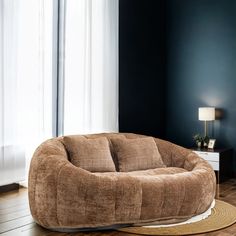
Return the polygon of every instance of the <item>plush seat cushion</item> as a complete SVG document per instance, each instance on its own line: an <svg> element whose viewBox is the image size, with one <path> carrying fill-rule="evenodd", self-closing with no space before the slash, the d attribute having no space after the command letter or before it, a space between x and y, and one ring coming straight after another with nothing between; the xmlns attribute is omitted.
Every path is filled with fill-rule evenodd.
<svg viewBox="0 0 236 236"><path fill-rule="evenodd" d="M94 175L101 177L109 177L113 178L122 176L126 176L135 177L135 178L140 180L141 181L146 178L159 178L159 176L163 176L166 177L166 176L178 174L182 173L186 173L190 172L183 168L173 167L167 167L169 168L163 167L165 168L159 168L144 170L135 171L127 172L112 172L114 173L108 172L98 173L94 173Z"/></svg>
<svg viewBox="0 0 236 236"><path fill-rule="evenodd" d="M111 172L116 171L114 163L110 152L109 143L107 139L108 138L103 137L94 139L89 139L79 136L68 136L63 138L64 143L69 153L70 159L71 159L71 163L76 166L82 168L91 172Z"/></svg>
<svg viewBox="0 0 236 236"><path fill-rule="evenodd" d="M113 147L117 156L119 168L119 171L124 172L140 170L151 169L165 167L162 160L156 144L153 138L151 137L135 139L122 139L116 138L118 139L112 138L111 140Z"/></svg>

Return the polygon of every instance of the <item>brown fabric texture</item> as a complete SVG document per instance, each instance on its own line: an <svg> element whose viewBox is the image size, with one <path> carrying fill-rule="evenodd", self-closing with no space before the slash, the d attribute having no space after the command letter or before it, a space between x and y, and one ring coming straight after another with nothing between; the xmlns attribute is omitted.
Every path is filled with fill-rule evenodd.
<svg viewBox="0 0 236 236"><path fill-rule="evenodd" d="M107 138L103 137L98 138L94 139L89 139L82 137L63 137L63 141L69 153L71 163L77 167L93 172L99 172L116 171L115 168L114 162L113 162L108 141Z"/></svg>
<svg viewBox="0 0 236 236"><path fill-rule="evenodd" d="M146 138L130 139L123 139L115 138L111 139L112 144L116 155L118 160L119 170L119 171L124 172L126 172L140 170L152 169L160 167L165 167L162 160L156 144L153 138L151 137L144 137Z"/></svg>
<svg viewBox="0 0 236 236"><path fill-rule="evenodd" d="M99 172L93 173L72 164L69 160L68 151L64 142L63 138L53 138L40 145L35 152L31 161L29 177L29 202L32 215L36 222L47 228L59 229L65 229L110 226L116 224L138 224L157 221L168 222L174 219L187 219L191 217L202 213L208 209L214 199L216 184L215 174L211 166L204 160L189 150L166 141L155 138L154 139L164 163L168 167L125 172ZM146 136L124 133L122 134L101 134L81 136L69 136L71 137L91 140L102 137L106 137L109 141L117 135L120 138L130 140L143 138ZM111 154L116 152L111 149ZM110 149L114 148L111 144Z"/></svg>

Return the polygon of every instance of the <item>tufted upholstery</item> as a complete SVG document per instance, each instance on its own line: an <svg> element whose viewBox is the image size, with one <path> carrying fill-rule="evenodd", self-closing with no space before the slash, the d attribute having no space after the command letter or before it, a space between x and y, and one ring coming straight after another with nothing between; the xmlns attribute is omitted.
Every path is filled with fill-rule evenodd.
<svg viewBox="0 0 236 236"><path fill-rule="evenodd" d="M104 227L120 224L127 224L174 220L184 220L202 213L208 209L214 199L216 182L214 172L210 165L204 160L189 150L166 141L160 139L154 138L164 163L167 167L139 171L125 172L116 172L92 173L74 165L69 160L68 154L63 143L63 137L48 140L41 144L35 152L31 162L29 177L29 202L32 215L36 222L45 227L58 230L63 229ZM84 137L91 139L99 137L105 137L109 140L113 137L118 137L130 139L143 137L147 136L127 133L108 133L104 134L84 135ZM110 141L110 148L114 162L117 169L117 162L115 154Z"/></svg>

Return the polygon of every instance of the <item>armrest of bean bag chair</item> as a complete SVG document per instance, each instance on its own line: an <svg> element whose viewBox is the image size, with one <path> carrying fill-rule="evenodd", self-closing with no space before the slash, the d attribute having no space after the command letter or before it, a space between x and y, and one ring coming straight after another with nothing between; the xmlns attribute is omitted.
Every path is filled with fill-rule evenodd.
<svg viewBox="0 0 236 236"><path fill-rule="evenodd" d="M198 200L203 203L202 206L204 206L204 202L210 202L209 199L213 199L215 195L216 187L216 179L214 171L210 164L205 160L200 157L195 153L190 150L170 142L156 138L155 139L156 143L163 160L167 167L171 166L173 167L177 167L185 169L189 171L187 179L183 177L184 181L189 181L189 188L193 190L194 195L194 186L198 186L198 190L200 185L200 196L203 196ZM176 175L176 177L186 176L186 173L181 173Z"/></svg>

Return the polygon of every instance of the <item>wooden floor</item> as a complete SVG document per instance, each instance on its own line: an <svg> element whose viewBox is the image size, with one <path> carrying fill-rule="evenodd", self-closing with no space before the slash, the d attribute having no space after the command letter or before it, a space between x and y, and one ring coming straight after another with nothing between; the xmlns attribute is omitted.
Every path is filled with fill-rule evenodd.
<svg viewBox="0 0 236 236"><path fill-rule="evenodd" d="M83 233L63 233L53 232L45 229L35 224L32 218L29 210L27 194L27 188L21 188L17 190L5 193L0 193L0 232L1 236L43 236L47 235L54 236L58 235L59 236L105 236L109 235L114 236L130 236L135 234L131 234L114 231L106 231ZM223 200L236 206L236 179L232 179L228 181L219 185L217 193L217 198ZM214 232L205 234L199 234L197 235L218 236L223 236L236 235L236 224L232 225L232 226L219 231Z"/></svg>

